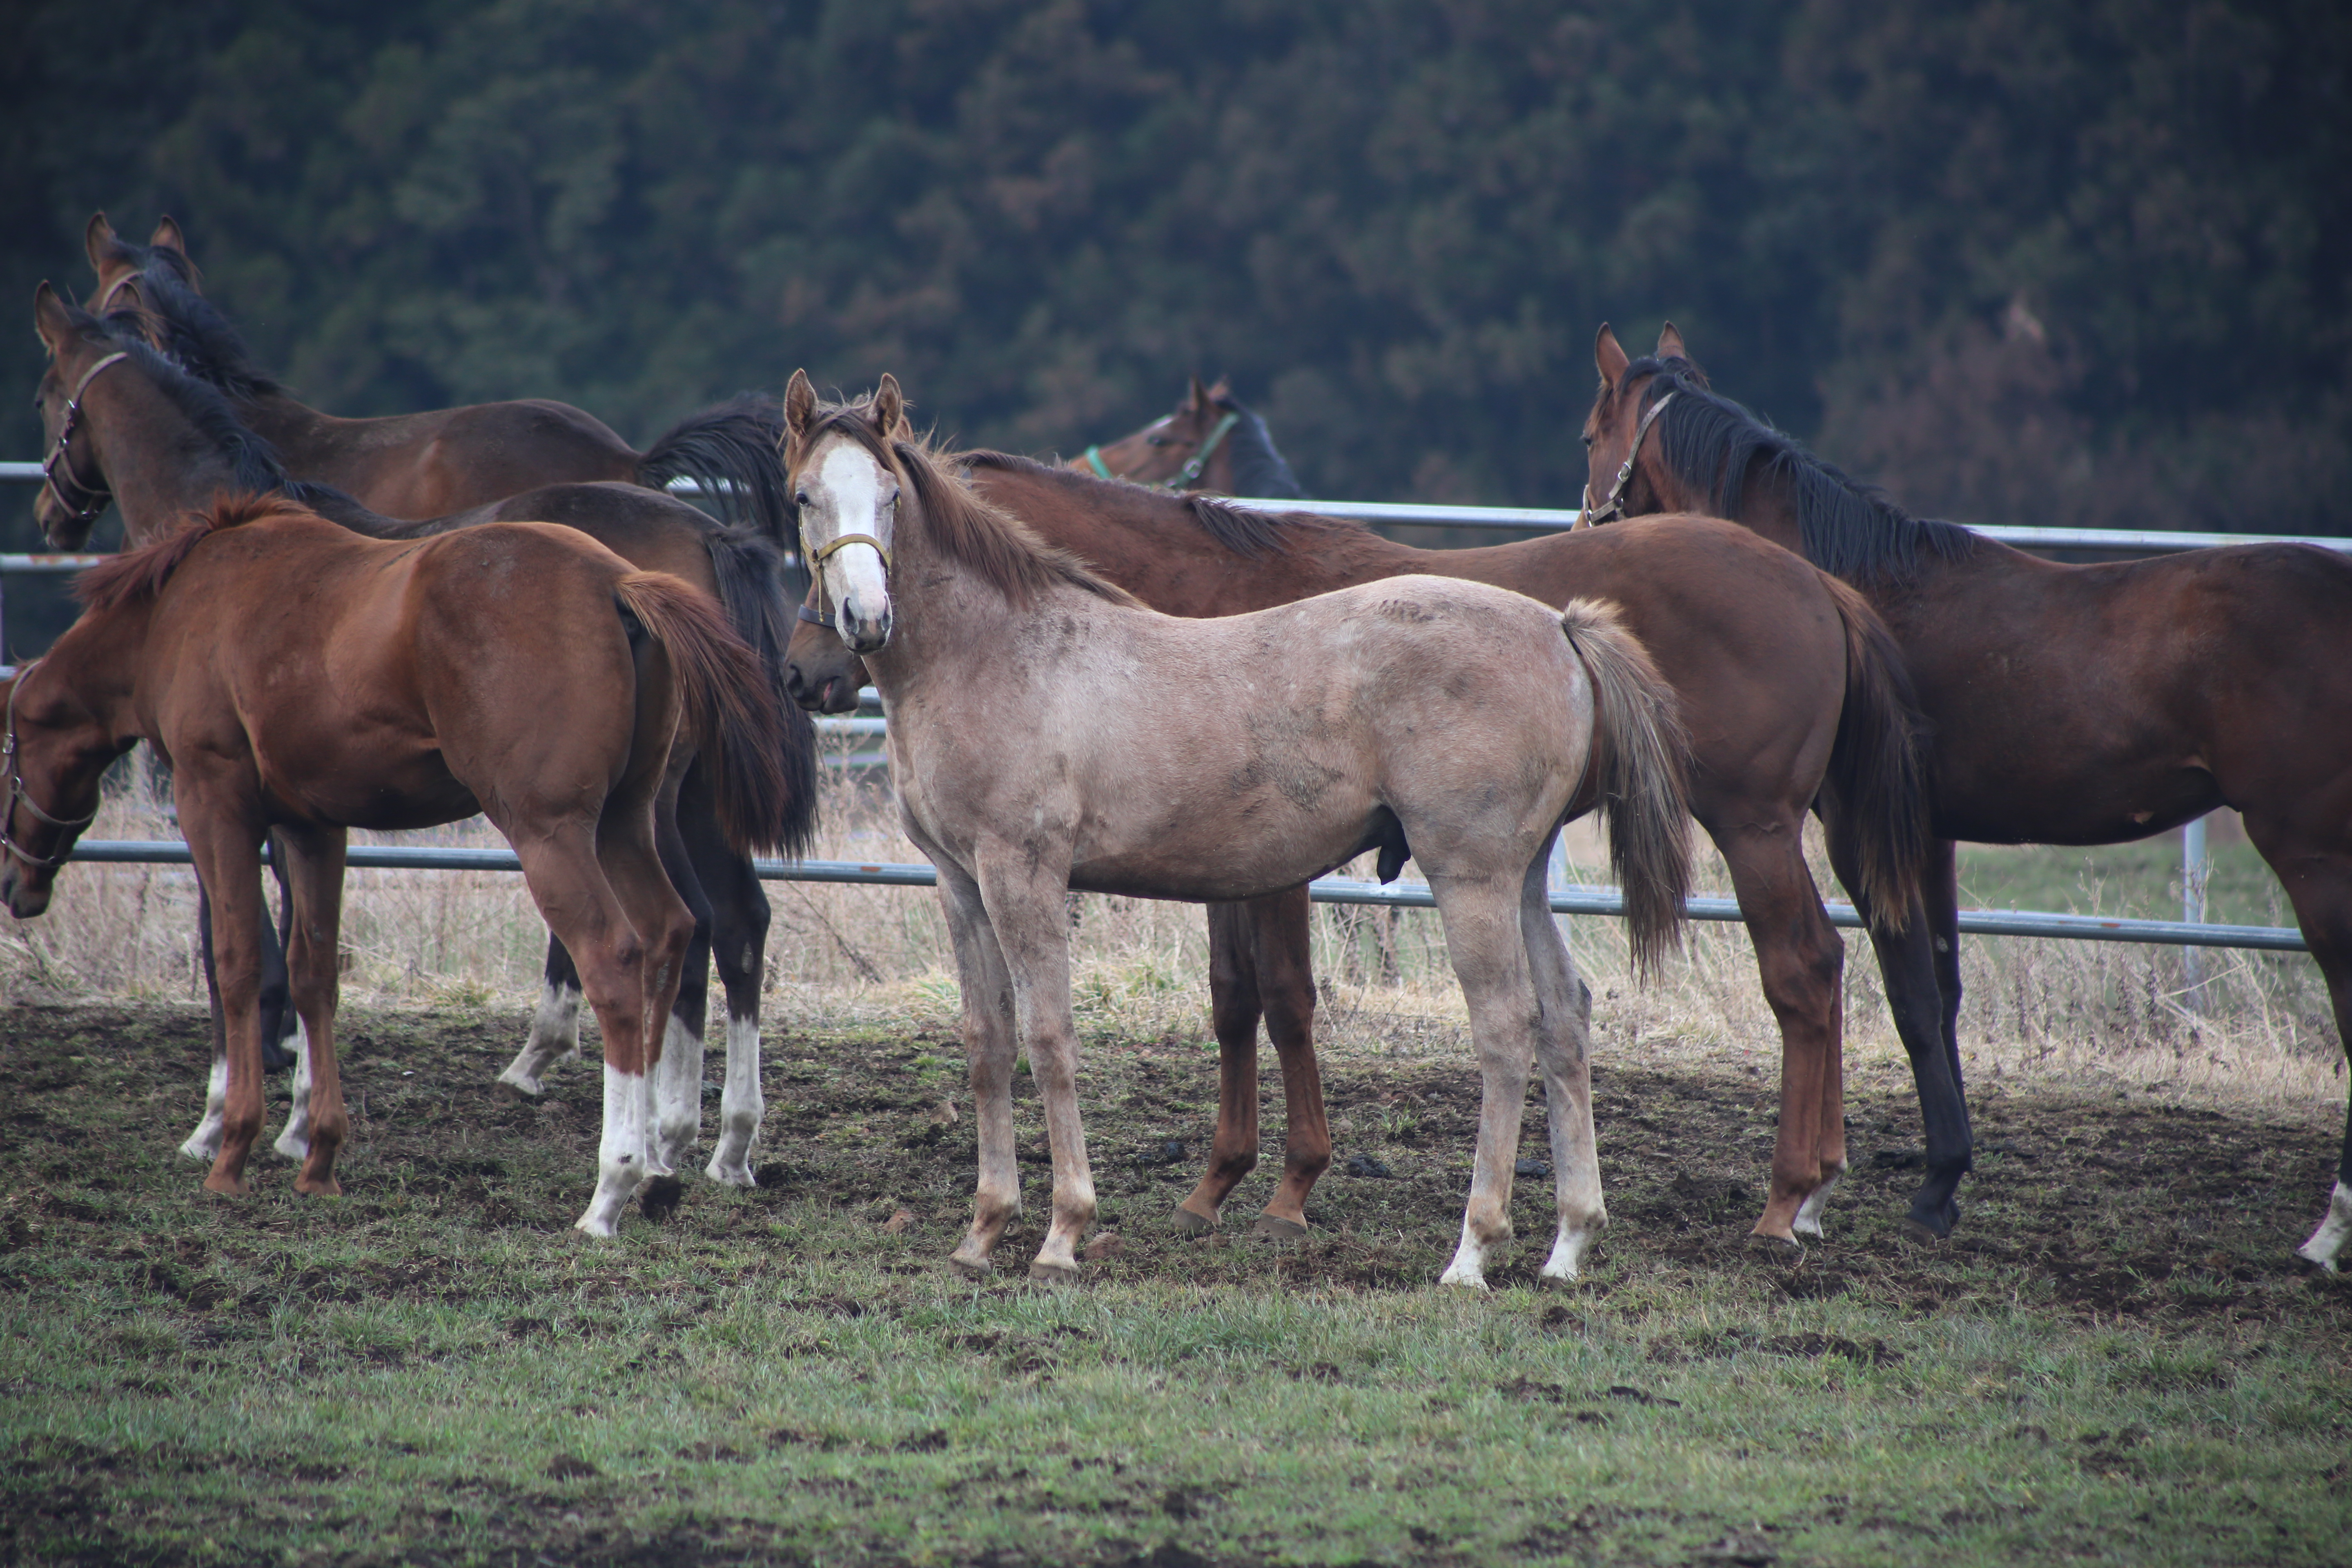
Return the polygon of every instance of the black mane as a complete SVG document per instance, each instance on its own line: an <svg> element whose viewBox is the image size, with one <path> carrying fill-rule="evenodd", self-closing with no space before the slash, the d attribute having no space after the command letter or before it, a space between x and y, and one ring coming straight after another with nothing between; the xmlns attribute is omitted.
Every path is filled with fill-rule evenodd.
<svg viewBox="0 0 2352 1568"><path fill-rule="evenodd" d="M133 247L142 258L137 275L140 308L111 313L136 319L141 328L160 339L163 352L190 374L238 399L249 399L282 391L281 384L256 364L243 338L225 314L197 289L185 257L168 247Z"/></svg>
<svg viewBox="0 0 2352 1568"><path fill-rule="evenodd" d="M1216 406L1236 416L1236 422L1227 435L1236 494L1270 499L1305 499L1305 492L1287 462L1275 447L1262 417L1229 395L1218 398Z"/></svg>
<svg viewBox="0 0 2352 1568"><path fill-rule="evenodd" d="M1915 574L1923 544L1945 561L1964 558L1975 546L1977 537L1958 523L1912 518L1874 488L1854 480L1744 407L1713 392L1688 360L1643 357L1629 365L1619 383L1647 374L1644 408L1671 393L1676 395L1657 419L1658 454L1670 472L1684 483L1706 488L1712 513L1738 522L1746 482L1759 471L1786 482L1798 517L1802 552L1815 566L1848 581L1904 580Z"/></svg>
<svg viewBox="0 0 2352 1568"><path fill-rule="evenodd" d="M236 488L247 491L281 494L316 510L354 507L358 504L336 488L291 479L273 444L247 426L225 393L149 344L131 311L114 312L102 321L69 306L77 327L98 334L130 359L186 418L229 467Z"/></svg>

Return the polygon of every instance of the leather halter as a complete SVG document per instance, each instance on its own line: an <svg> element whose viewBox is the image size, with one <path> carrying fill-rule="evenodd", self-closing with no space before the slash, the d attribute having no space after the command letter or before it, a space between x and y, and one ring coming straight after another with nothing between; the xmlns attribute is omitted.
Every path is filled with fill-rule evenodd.
<svg viewBox="0 0 2352 1568"><path fill-rule="evenodd" d="M1580 527L1597 526L1612 518L1622 520L1624 516L1623 496L1647 434L1666 405L1679 394L1670 392L1647 408L1639 423L1628 455L1620 467L1603 504L1597 510L1591 504L1589 477L1582 497L1583 510L1577 525Z"/></svg>
<svg viewBox="0 0 2352 1568"><path fill-rule="evenodd" d="M52 868L67 863L71 851L50 858L38 857L14 841L7 831L16 805L20 803L39 821L50 826L71 830L86 827L95 819L95 812L79 819L62 818L47 813L32 799L23 781L14 717L16 696L27 673L41 660L36 659L21 667L10 688L6 710L5 741L0 741L0 758L5 761L7 796L5 805L0 805L0 850L13 855L36 868Z"/></svg>
<svg viewBox="0 0 2352 1568"><path fill-rule="evenodd" d="M822 599L824 590L824 582L820 567L834 554L849 545L863 544L872 547L880 558L887 574L890 567L890 554L887 546L876 537L864 533L846 533L837 536L807 554L813 580ZM811 610L804 600L797 611L797 619L839 632L836 618Z"/></svg>
<svg viewBox="0 0 2352 1568"><path fill-rule="evenodd" d="M1240 414L1236 411L1227 411L1201 443L1194 456L1171 477L1157 483L1157 488L1178 491L1183 490L1197 481L1214 451L1239 421ZM1108 479L1122 479L1127 476L1113 473L1103 461L1099 446L1090 446L1084 454L1085 459L1098 477Z"/></svg>
<svg viewBox="0 0 2352 1568"><path fill-rule="evenodd" d="M58 437L42 468L45 494L51 495L75 523L93 523L112 500L110 489L89 486L73 473L68 449L79 418L80 401L89 387L100 372L131 356L126 351L118 351L96 362L82 376L68 399ZM68 497L58 482L60 475L86 498L95 498L94 504L78 504Z"/></svg>

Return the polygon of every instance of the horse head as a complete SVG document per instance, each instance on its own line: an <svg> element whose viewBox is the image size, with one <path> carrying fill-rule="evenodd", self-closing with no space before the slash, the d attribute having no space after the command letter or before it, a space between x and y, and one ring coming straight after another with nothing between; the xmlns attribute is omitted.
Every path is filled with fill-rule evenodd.
<svg viewBox="0 0 2352 1568"><path fill-rule="evenodd" d="M785 393L785 465L800 521L803 554L814 582L813 598L835 607L830 618L804 605L801 615L834 626L849 650L861 655L878 651L890 638L892 621L888 574L892 536L903 480L890 446L905 427L904 401L895 378L886 373L871 398L841 409L822 411L805 371L796 371Z"/></svg>
<svg viewBox="0 0 2352 1568"><path fill-rule="evenodd" d="M43 486L35 501L36 519L52 549L79 551L112 499L98 431L82 416L82 401L100 374L127 357L93 318L74 310L44 280L36 294L36 328L50 356L36 395L47 439Z"/></svg>
<svg viewBox="0 0 2352 1568"><path fill-rule="evenodd" d="M1588 474L1578 527L1591 527L1633 515L1662 511L1704 510L1659 459L1650 431L1677 393L1674 387L1654 388L1661 377L1705 387L1706 378L1688 355L1679 331L1667 321L1652 357L1632 361L1606 322L1596 335L1595 358L1601 384L1581 433L1588 457Z"/></svg>
<svg viewBox="0 0 2352 1568"><path fill-rule="evenodd" d="M0 735L0 900L17 920L34 919L48 908L55 878L75 842L95 817L104 767L127 748L115 742L109 730L74 697L68 684L34 660L5 683L5 735Z"/></svg>

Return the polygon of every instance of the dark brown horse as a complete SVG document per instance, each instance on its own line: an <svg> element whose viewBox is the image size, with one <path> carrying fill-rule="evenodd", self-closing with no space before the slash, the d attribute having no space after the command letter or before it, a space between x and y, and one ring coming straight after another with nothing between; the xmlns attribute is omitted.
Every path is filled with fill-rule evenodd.
<svg viewBox="0 0 2352 1568"><path fill-rule="evenodd" d="M1340 520L1263 514L991 452L960 457L980 494L1159 610L1193 617L1244 613L1379 579L1417 572L1494 583L1559 606L1580 595L1614 603L1677 693L1696 760L1691 806L1726 858L1784 1043L1781 1107L1769 1199L1756 1233L1787 1241L1819 1230L1821 1206L1844 1165L1841 1059L1843 946L1822 907L1801 848L1804 815L1820 802L1841 876L1874 889L1880 910L1907 909L1926 842L1907 700L1892 642L1859 595L1787 552L1711 519L1680 518L1652 527L1462 551L1415 551ZM1331 1156L1312 1043L1314 996L1305 889L1211 908L1212 990L1221 1055L1220 1117L1208 1172L1177 1213L1180 1225L1206 1229L1257 1154L1257 1024L1262 1011L1283 1068L1288 1112L1286 1173L1259 1225L1268 1235L1303 1235L1305 1197ZM801 701L839 711L853 702L863 671L832 634L803 623L793 641L788 678ZM1921 1086L1931 1107L1950 1097L1931 1076Z"/></svg>
<svg viewBox="0 0 2352 1568"><path fill-rule="evenodd" d="M755 530L723 527L687 504L637 486L608 483L551 486L446 518L412 522L379 516L336 492L294 483L217 390L187 375L146 343L126 314L100 321L62 301L45 284L37 299L37 327L52 352L41 398L59 473L73 494L112 500L134 545L155 542L221 492L286 491L362 535L415 541L490 521L531 520L572 525L639 567L676 575L725 605L730 622L779 680L789 610L778 584L776 547ZM709 780L679 748L681 810L663 810L657 834L665 862L698 921L671 1033L668 1070L699 1079L703 995L713 942L710 887L757 889L750 862L713 830ZM734 892L721 902L759 918L737 918L715 945L730 996L729 1065L712 1179L749 1185L748 1151L760 1120L757 1016L767 904ZM777 701L790 794L775 838L797 849L814 823L814 734L804 715ZM531 1041L501 1078L529 1092L562 1042L552 1032L535 1026ZM690 1148L698 1132L698 1101L696 1121L658 1128L672 1160ZM216 1121L209 1115L187 1152L208 1158L216 1145ZM299 1114L278 1146L298 1156L302 1140Z"/></svg>
<svg viewBox="0 0 2352 1568"><path fill-rule="evenodd" d="M1602 385L1585 426L1593 493L1632 513L1703 510L1740 522L1847 579L1869 595L1899 640L1932 731L1933 859L1924 885L1925 918L1874 933L1895 1018L1913 1056L1943 1055L1958 1081L1957 1016L1960 998L1954 841L2094 845L2143 839L2227 804L2243 813L2249 837L2278 875L2328 986L2341 1036L2352 1042L2352 561L2312 545L2248 544L2113 564L2062 565L2029 556L1950 523L1915 520L1715 392L1669 325L1652 356L1632 361L1605 326L1595 347ZM2299 1254L2330 1270L2352 1227L2352 1125L2326 1215ZM1940 1145L1930 1123L1930 1165L1965 1170L1967 1146Z"/></svg>
<svg viewBox="0 0 2352 1568"><path fill-rule="evenodd" d="M721 512L790 548L792 527L777 447L782 422L773 398L749 395L690 416L639 455L592 416L565 405L539 400L482 405L388 418L342 420L306 407L254 362L235 325L203 294L180 227L167 216L143 247L118 237L101 212L87 226L86 250L99 279L94 312L127 311L148 340L184 372L223 392L238 420L272 447L289 476L344 491L377 515L416 521L487 505L539 486L617 480L659 489L672 478L696 479ZM715 948L731 1035L757 1036L759 969L738 959L758 952L771 916L764 890L707 830L708 813L693 807L698 784L690 784L686 843L700 875L695 907L719 938ZM580 979L560 943L551 942L527 1058L541 1064L577 1047ZM68 500L69 474L46 489L36 508L54 543L65 537L87 509L87 496ZM681 1015L700 1039L707 1012L709 965L698 963L680 990ZM264 1018L290 1034L295 1026L280 966L273 959L264 990ZM538 1093L537 1069L527 1067L509 1081ZM708 943L698 936L693 955L699 960ZM283 1066L273 1037L268 1056Z"/></svg>
<svg viewBox="0 0 2352 1568"><path fill-rule="evenodd" d="M597 1190L578 1227L607 1237L631 1194L664 1167L657 1129L680 1092L698 1103L700 1084L660 1073L664 1028L693 920L665 873L654 842L656 799L676 781L670 755L682 725L712 775L721 830L743 850L772 842L788 805L782 727L764 670L709 597L669 574L642 572L575 531L545 523L499 523L420 542L367 540L279 496L225 498L179 532L94 568L79 584L86 611L51 650L7 684L6 813L0 824L0 899L18 920L40 915L72 843L95 815L105 768L141 739L172 760L178 818L205 888L228 1037L225 1131L205 1187L237 1194L263 1113L258 1006L262 845L272 828L287 859L293 904L292 984L310 1049L310 1140L296 1186L301 1193L339 1193L333 1163L348 1131L333 1042L340 907L348 828L418 828L485 813L513 845L537 906L580 961L605 1043L605 1110Z"/></svg>
<svg viewBox="0 0 2352 1568"><path fill-rule="evenodd" d="M1224 381L1205 387L1196 375L1173 413L1108 446L1091 447L1066 466L1107 479L1121 479L1166 489L1259 498L1302 499L1305 491L1272 441L1262 418L1236 399Z"/></svg>
<svg viewBox="0 0 2352 1568"><path fill-rule="evenodd" d="M143 247L120 238L100 212L86 227L86 250L100 284L89 305L96 315L126 309L143 313L154 346L232 396L244 423L276 448L291 474L342 489L383 515L411 521L438 517L551 484L617 480L660 489L676 478L697 480L728 520L748 522L787 542L792 526L775 448L782 433L778 405L770 395L747 394L689 416L640 453L585 410L542 398L493 403L378 418L341 419L304 405L252 361L237 331L199 291L199 276L179 226L166 216Z"/></svg>

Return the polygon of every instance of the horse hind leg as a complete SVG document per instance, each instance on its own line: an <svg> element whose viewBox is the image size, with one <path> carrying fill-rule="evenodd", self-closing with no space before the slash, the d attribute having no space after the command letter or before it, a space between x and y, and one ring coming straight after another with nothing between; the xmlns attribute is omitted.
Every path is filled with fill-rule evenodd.
<svg viewBox="0 0 2352 1568"><path fill-rule="evenodd" d="M2299 831L2270 813L2249 809L2244 816L2249 837L2280 878L2309 950L2327 985L2341 1042L2352 1053L2352 854L2332 840ZM2347 1107L2347 1126L2327 1208L2313 1232L2294 1252L2305 1263L2331 1273L2337 1272L2341 1252L2352 1237L2352 1107Z"/></svg>
<svg viewBox="0 0 2352 1568"><path fill-rule="evenodd" d="M1200 1235L1214 1229L1223 1203L1257 1162L1260 1138L1257 1041L1261 1003L1253 938L1251 903L1213 903L1205 906L1210 953L1210 984L1213 1028L1219 1044L1219 1103L1208 1166L1193 1191L1177 1206L1173 1218L1179 1232Z"/></svg>
<svg viewBox="0 0 2352 1568"><path fill-rule="evenodd" d="M750 1160L765 1112L761 1084L760 1005L771 910L751 863L717 842L710 818L689 808L681 813L680 826L697 863L710 909L710 950L723 989L727 1016L727 1062L722 1087L716 1149L704 1173L713 1182L744 1188L755 1184Z"/></svg>
<svg viewBox="0 0 2352 1568"><path fill-rule="evenodd" d="M1539 1006L1531 982L1517 903L1500 879L1449 878L1442 884L1433 877L1447 946L1465 994L1483 1080L1479 1127L1471 1183L1457 1251L1438 1282L1484 1290L1486 1261L1513 1236L1508 1209L1528 1074L1538 1035Z"/></svg>
<svg viewBox="0 0 2352 1568"><path fill-rule="evenodd" d="M1591 991L1577 973L1564 938L1550 913L1547 874L1549 847L1530 870L1522 893L1521 924L1538 1008L1535 1034L1536 1058L1545 1083L1549 1140L1554 1173L1557 1226L1553 1247L1539 1274L1544 1279L1577 1279L1586 1250L1608 1223L1598 1163L1589 1061Z"/></svg>
<svg viewBox="0 0 2352 1568"><path fill-rule="evenodd" d="M543 1075L559 1057L579 1051L580 1013L583 994L578 969L563 942L551 931L543 974L542 989L523 1048L495 1080L535 1098L544 1093Z"/></svg>
<svg viewBox="0 0 2352 1568"><path fill-rule="evenodd" d="M699 1138L712 920L710 901L678 826L676 798L667 793L656 805L654 840L667 886L682 899L692 921L690 934L672 973L658 978L672 989L662 1023L663 1047L654 1072L655 1134L650 1174L673 1181L688 1163ZM673 1188L647 1191L646 1203L656 1207L674 1199Z"/></svg>
<svg viewBox="0 0 2352 1568"><path fill-rule="evenodd" d="M1255 949L1255 972L1269 1037L1275 1047L1284 1082L1286 1118L1284 1175L1254 1228L1258 1237L1296 1241L1308 1233L1303 1204L1332 1159L1332 1146L1314 1040L1315 997L1307 889L1302 887L1256 900L1245 906Z"/></svg>

